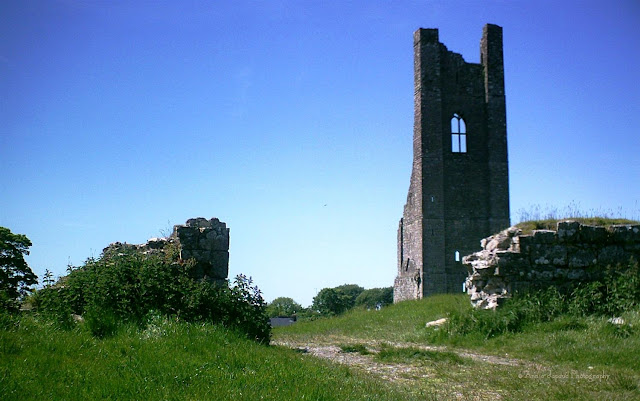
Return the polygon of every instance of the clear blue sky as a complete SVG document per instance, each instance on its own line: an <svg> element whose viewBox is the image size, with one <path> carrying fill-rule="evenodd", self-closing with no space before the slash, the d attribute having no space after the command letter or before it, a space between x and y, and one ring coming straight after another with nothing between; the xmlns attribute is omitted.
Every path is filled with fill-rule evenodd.
<svg viewBox="0 0 640 401"><path fill-rule="evenodd" d="M287 295L307 306L319 289L352 282L368 288L392 285L396 272L396 230L409 186L413 127L413 31L420 27L440 29L440 41L470 62L479 62L479 42L483 25L488 22L503 26L509 145L512 221L518 221L518 211L540 205L561 209L574 202L585 212L598 210L640 219L640 3L636 1L342 1L338 2L298 1L37 1L7 0L0 3L0 224L29 237L34 243L27 261L40 277L46 269L62 275L69 261L76 266L114 241L140 243L191 217L218 217L231 228L230 276L242 273L252 276L268 300Z"/></svg>

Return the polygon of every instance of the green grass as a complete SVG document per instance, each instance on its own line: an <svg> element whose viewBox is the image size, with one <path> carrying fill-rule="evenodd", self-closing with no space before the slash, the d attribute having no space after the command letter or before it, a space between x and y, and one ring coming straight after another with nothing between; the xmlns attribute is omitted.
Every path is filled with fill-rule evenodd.
<svg viewBox="0 0 640 401"><path fill-rule="evenodd" d="M288 338L326 339L333 337L348 337L355 336L361 339L381 341L410 341L423 331L426 322L445 317L455 311L462 311L471 309L467 295L437 295L421 301L407 301L385 307L378 311L370 310L355 309L337 317L329 318L322 318L312 321L299 323L283 328L274 329L274 333L278 333L277 338L284 340Z"/></svg>
<svg viewBox="0 0 640 401"><path fill-rule="evenodd" d="M365 344L359 343L355 344L343 344L339 346L342 353L358 353L362 355L368 355L371 353Z"/></svg>
<svg viewBox="0 0 640 401"><path fill-rule="evenodd" d="M383 343L380 350L376 355L376 360L382 361L400 363L398 362L413 363L433 363L456 364L462 364L466 361L456 353L449 351L427 350L414 347L398 347Z"/></svg>
<svg viewBox="0 0 640 401"><path fill-rule="evenodd" d="M530 220L521 222L516 225L518 227L523 231L523 234L531 234L533 230L556 230L558 222L567 220L571 220L579 222L584 225L600 226L609 227L615 225L640 224L638 221L621 218L615 218L599 217L581 217L559 218L552 218L536 220Z"/></svg>
<svg viewBox="0 0 640 401"><path fill-rule="evenodd" d="M425 328L426 322L455 314L468 314L470 307L467 295L435 295L424 300L402 302L377 311L353 311L341 317L297 324L274 330L274 340L297 343L318 342L349 344L367 343L372 350L374 344L379 351L374 360L387 363L417 365L426 373L422 376L410 378L415 389L447 400L453 392L472 399L492 399L499 398L519 400L540 399L613 399L632 400L640 398L640 311L632 311L622 314L625 325L617 326L607 322L608 316L593 316L583 317L562 315L548 322L524 324L519 332L502 334L488 338L484 333L470 332L464 335L447 335L447 325L436 328ZM486 355L512 362L508 364L481 362ZM389 347L382 342L393 343Z"/></svg>
<svg viewBox="0 0 640 401"><path fill-rule="evenodd" d="M420 301L404 302L375 311L356 310L339 317L300 323L274 330L274 340L300 344L322 342L340 346L342 352L358 352L384 372L334 364L285 347L261 345L217 325L178 322L157 316L144 329L133 325L120 325L112 336L94 337L86 323L71 330L62 330L34 316L1 320L0 331L0 400L78 399L130 399L301 400L370 400L493 399L526 400L537 399L634 400L640 397L640 311L634 310L621 314L626 324L617 326L607 322L607 317L582 317L562 315L549 322L526 324L520 332L487 337L473 332L459 336L433 335L448 330L446 325L436 328L425 328L426 322L471 310L467 295L437 295Z"/></svg>
<svg viewBox="0 0 640 401"><path fill-rule="evenodd" d="M34 318L25 317L14 327L0 330L0 400L42 400L49 399L82 400L94 399L137 400L143 399L156 400L303 400L417 400L401 386L375 380L351 369L315 359L285 348L257 344L221 327L209 324L178 323L162 319L143 330L132 325L121 327L113 336L99 339L91 335L88 329L60 330Z"/></svg>

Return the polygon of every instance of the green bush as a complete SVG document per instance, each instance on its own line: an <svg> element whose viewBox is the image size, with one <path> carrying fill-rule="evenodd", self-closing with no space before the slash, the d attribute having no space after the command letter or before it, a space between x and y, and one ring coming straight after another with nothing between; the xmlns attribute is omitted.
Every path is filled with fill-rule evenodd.
<svg viewBox="0 0 640 401"><path fill-rule="evenodd" d="M94 337L101 338L111 337L111 336L115 335L118 329L119 323L118 319L112 311L108 309L101 309L93 307L86 311L83 317L85 324L85 326Z"/></svg>
<svg viewBox="0 0 640 401"><path fill-rule="evenodd" d="M105 337L114 333L119 322L142 323L152 310L164 315L171 315L190 322L206 321L220 324L235 329L260 342L269 342L270 328L260 290L252 285L252 281L243 275L237 276L232 287L227 283L215 283L193 278L193 264L170 257L158 255L144 255L131 251L113 255L103 255L98 259L89 259L82 267L70 268L70 273L53 285L38 291L33 298L36 310L49 317L63 327L69 327L72 314L82 315L89 330L98 337Z"/></svg>
<svg viewBox="0 0 640 401"><path fill-rule="evenodd" d="M618 265L614 267L607 267L603 280L582 284L575 288L571 294L570 301L569 310L572 314L581 316L594 315L619 315L624 312L640 306L640 270L638 261L631 260L628 265Z"/></svg>

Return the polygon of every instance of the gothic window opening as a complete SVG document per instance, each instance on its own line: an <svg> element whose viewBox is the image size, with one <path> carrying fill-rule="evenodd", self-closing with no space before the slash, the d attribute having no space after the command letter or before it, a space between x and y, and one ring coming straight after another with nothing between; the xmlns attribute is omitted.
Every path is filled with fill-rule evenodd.
<svg viewBox="0 0 640 401"><path fill-rule="evenodd" d="M466 134L466 125L463 119L458 114L454 114L451 120L451 129L452 151L454 153L467 153Z"/></svg>
<svg viewBox="0 0 640 401"><path fill-rule="evenodd" d="M459 251L455 251L455 260L456 262L460 262L460 253Z"/></svg>

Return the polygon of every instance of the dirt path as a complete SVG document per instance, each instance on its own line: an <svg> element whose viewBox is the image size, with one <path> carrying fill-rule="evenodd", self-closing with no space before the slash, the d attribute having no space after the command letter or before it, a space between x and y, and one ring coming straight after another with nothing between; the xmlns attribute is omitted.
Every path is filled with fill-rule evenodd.
<svg viewBox="0 0 640 401"><path fill-rule="evenodd" d="M432 369L427 369L424 365L407 363L386 363L375 360L375 355L380 349L383 342L369 341L364 342L360 340L339 337L317 341L302 342L292 341L274 341L273 345L285 346L317 357L353 367L376 375L390 381L409 381L424 378L433 377L436 372ZM384 344L397 348L415 348L423 350L446 352L453 352L461 357L485 364L498 365L506 367L518 367L526 369L537 368L531 362L505 357L479 354L474 352L449 349L445 347L431 346L413 343L405 343L385 342ZM363 355L357 352L344 352L340 347L345 344L363 344L371 354Z"/></svg>

